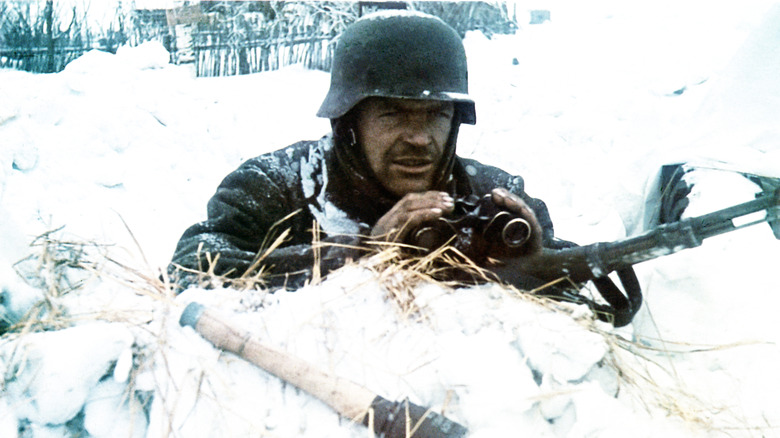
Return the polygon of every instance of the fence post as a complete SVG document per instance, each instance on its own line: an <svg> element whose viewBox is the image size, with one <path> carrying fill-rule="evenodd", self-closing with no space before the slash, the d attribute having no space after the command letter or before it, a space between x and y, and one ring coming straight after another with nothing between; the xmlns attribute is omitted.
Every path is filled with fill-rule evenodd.
<svg viewBox="0 0 780 438"><path fill-rule="evenodd" d="M53 24L53 0L47 0L44 13L45 17L45 35L47 47L47 62L46 73L53 73L55 70Z"/></svg>

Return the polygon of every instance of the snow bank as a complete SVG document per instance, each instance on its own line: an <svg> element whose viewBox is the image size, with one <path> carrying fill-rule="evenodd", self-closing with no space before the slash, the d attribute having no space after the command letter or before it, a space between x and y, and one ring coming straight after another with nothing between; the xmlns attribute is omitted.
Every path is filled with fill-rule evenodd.
<svg viewBox="0 0 780 438"><path fill-rule="evenodd" d="M562 436L577 430L587 433L616 427L611 411L600 411L580 420L579 415L592 403L620 406L616 398L619 379L609 364L610 348L605 337L588 329L589 319L575 321L569 312L551 309L494 285L455 291L431 284L416 288L412 315L399 305L371 272L355 266L343 269L321 285L306 287L296 292L253 292L188 290L173 302L150 296L134 296L135 291L101 282L76 296L69 294L56 300L75 319L94 315L117 322L89 322L67 329L23 335L4 343L1 358L15 378L6 380L6 418L17 418L26 434L75 432L81 423L90 436L169 436L171 432L186 436L250 436L270 433L279 436L365 436L365 429L340 418L329 407L234 356L221 354L191 329L179 327L178 316L183 305L194 300L221 311L271 345L364 386L391 400L404 400L441 410L451 419L467 426L474 436L507 436L520 429L536 436ZM640 422L659 428L646 412L626 409L623 427ZM112 297L95 304L102 294Z"/></svg>
<svg viewBox="0 0 780 438"><path fill-rule="evenodd" d="M64 424L76 416L82 409L93 389L103 377L108 377L121 384L126 384L130 368L117 364L121 355L126 362L132 360L130 349L134 339L130 332L123 325L95 322L55 331L34 333L22 337L17 344L5 344L1 354L7 367L3 374L15 376L5 381L5 395L21 421L26 420L42 426ZM109 372L109 366L114 366L114 373Z"/></svg>

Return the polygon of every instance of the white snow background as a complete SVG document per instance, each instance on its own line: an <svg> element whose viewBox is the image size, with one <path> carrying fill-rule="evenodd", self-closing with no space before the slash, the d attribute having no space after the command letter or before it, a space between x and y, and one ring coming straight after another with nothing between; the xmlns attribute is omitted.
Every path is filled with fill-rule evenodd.
<svg viewBox="0 0 780 438"><path fill-rule="evenodd" d="M585 311L555 312L494 285L455 290L425 283L413 290L418 313L403 312L371 271L350 265L322 283L291 293L192 290L168 300L116 279L116 265L98 258L95 272L73 271L65 279L84 282L77 290L49 299L68 324L35 333L4 335L0 342L0 437L27 437L367 437L367 429L340 418L324 404L230 354L220 353L193 331L177 325L182 306L193 299L223 311L265 341L385 396L434 408L481 437L780 436L780 368L777 261L780 244L765 224L706 240L703 246L637 266L646 302L631 326L618 330L589 322ZM458 153L524 176L528 193L547 201L559 237L583 244L612 240L637 232L645 187L663 163L705 158L780 177L780 6L769 1L725 2L698 1L604 2L550 2L551 23L522 26L516 35L488 38L472 31L465 40L479 124L462 127ZM17 319L41 298L43 280L18 276L29 275L33 239L50 230L59 241L96 242L84 251L107 254L152 279L164 269L184 228L205 217L205 204L222 178L246 159L304 139L316 139L329 130L329 122L313 116L327 91L328 74L294 66L275 72L227 78L194 78L189 67L171 65L162 46L147 44L110 54L91 51L67 66L62 73L43 75L0 69L0 281L3 313ZM688 215L697 215L751 199L758 188L741 176L719 171L702 171L690 176L695 184Z"/></svg>

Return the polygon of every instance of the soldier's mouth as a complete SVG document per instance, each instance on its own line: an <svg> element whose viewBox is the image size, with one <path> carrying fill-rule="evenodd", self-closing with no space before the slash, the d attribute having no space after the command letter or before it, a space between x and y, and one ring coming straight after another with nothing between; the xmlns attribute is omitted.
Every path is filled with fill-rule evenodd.
<svg viewBox="0 0 780 438"><path fill-rule="evenodd" d="M420 173L428 171L433 165L433 161L429 158L411 157L400 157L402 158L397 158L392 161L392 164L399 168L403 171L411 173Z"/></svg>

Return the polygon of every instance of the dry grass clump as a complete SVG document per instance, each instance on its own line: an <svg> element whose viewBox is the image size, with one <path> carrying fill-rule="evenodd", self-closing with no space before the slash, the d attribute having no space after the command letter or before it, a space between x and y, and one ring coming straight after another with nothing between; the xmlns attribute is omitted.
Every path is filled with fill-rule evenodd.
<svg viewBox="0 0 780 438"><path fill-rule="evenodd" d="M96 271L93 261L88 260L87 254L90 249L100 248L97 244L89 244L82 242L60 239L57 235L63 227L43 233L34 239L30 245L34 252L15 263L13 267L17 274L30 286L41 291L41 300L34 304L23 318L8 328L9 332L29 333L30 332L60 329L71 325L66 313L58 300L63 296L84 286L91 278L90 271Z"/></svg>
<svg viewBox="0 0 780 438"><path fill-rule="evenodd" d="M735 432L765 432L774 428L768 424L756 426L741 413L738 404L714 401L712 396L691 387L677 368L691 359L692 355L712 353L738 348L745 348L759 343L751 341L720 345L699 345L682 342L672 342L661 339L627 339L620 333L605 329L603 325L593 324L589 329L603 336L609 347L607 358L607 364L616 371L623 394L647 410L652 415L656 415L660 412L668 417L676 418L696 429L703 431L724 433L728 436Z"/></svg>
<svg viewBox="0 0 780 438"><path fill-rule="evenodd" d="M73 314L67 307L65 303L70 297L104 281L108 281L118 284L126 291L160 300L172 299L174 289L165 276L153 274L153 269L135 268L115 257L115 249L112 245L63 237L64 226L38 235L30 244L31 253L13 265L16 274L29 286L40 294L23 317L9 325L5 331L7 335L21 335L32 332L64 329L77 322L87 320L124 321L128 318L121 309L108 309L92 314Z"/></svg>
<svg viewBox="0 0 780 438"><path fill-rule="evenodd" d="M485 283L502 283L504 291L517 299L528 300L552 310L572 314L574 308L559 301L555 301L544 296L543 291L554 283L543 286L533 291L522 291L511 285L505 284L491 271L476 264L458 249L452 246L446 245L430 251L403 243L367 240L367 244L373 249L373 255L360 260L359 265L373 272L377 280L387 292L389 297L407 318L413 316L424 319L423 312L416 303L417 289L424 284L435 284L444 289L452 291Z"/></svg>

